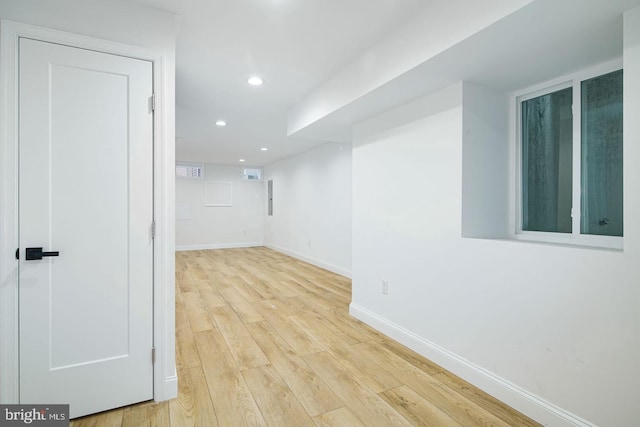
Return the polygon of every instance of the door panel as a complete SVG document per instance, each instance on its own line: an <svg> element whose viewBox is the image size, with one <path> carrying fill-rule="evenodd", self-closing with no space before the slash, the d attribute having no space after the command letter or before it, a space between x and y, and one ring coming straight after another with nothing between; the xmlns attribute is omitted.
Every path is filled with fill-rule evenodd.
<svg viewBox="0 0 640 427"><path fill-rule="evenodd" d="M153 244L150 228L153 216L152 133L153 117L148 104L152 91L152 67L150 62L21 38L19 47L20 133L20 205L20 398L24 403L70 403L71 416L75 417L152 398L152 298ZM43 251L59 251L59 256L27 261L24 250L29 247L43 247Z"/></svg>

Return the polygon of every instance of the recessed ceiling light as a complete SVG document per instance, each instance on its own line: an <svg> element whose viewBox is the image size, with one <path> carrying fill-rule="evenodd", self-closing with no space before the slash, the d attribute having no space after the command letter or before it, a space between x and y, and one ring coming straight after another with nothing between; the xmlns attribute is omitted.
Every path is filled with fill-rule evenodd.
<svg viewBox="0 0 640 427"><path fill-rule="evenodd" d="M239 159L239 162L245 162L245 159Z"/></svg>
<svg viewBox="0 0 640 427"><path fill-rule="evenodd" d="M227 122L223 120L217 120L215 124L220 127L223 127L227 125Z"/></svg>
<svg viewBox="0 0 640 427"><path fill-rule="evenodd" d="M259 86L263 84L263 79L257 76L251 76L247 81L250 85L257 86Z"/></svg>
<svg viewBox="0 0 640 427"><path fill-rule="evenodd" d="M268 151L268 148L264 147L263 147L259 150L264 151Z"/></svg>

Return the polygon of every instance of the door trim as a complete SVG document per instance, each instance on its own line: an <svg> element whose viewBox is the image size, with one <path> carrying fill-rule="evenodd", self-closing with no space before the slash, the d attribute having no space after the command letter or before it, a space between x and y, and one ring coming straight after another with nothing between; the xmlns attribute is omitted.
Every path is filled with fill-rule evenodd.
<svg viewBox="0 0 640 427"><path fill-rule="evenodd" d="M18 242L18 40L23 37L145 60L153 62L153 82L156 104L153 129L154 135L154 217L156 225L156 232L154 244L153 315L153 337L156 356L154 366L154 401L168 400L177 396L177 377L175 363L175 298L174 171L175 160L174 115L173 101L174 97L173 70L173 52L159 53L140 47L4 20L0 20L0 154L0 383L0 404L19 403L18 268L15 253Z"/></svg>

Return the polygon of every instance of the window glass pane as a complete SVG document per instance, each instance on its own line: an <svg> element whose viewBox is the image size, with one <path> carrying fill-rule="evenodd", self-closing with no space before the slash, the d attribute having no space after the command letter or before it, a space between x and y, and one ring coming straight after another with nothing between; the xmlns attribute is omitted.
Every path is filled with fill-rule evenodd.
<svg viewBox="0 0 640 427"><path fill-rule="evenodd" d="M536 231L571 233L572 229L571 211L572 203L572 141L573 131L572 108L572 89L571 87L522 102L522 154L523 230Z"/></svg>
<svg viewBox="0 0 640 427"><path fill-rule="evenodd" d="M581 115L582 119L581 128L581 170L582 174L581 189L581 233L586 234L617 236L623 236L623 72L620 70L582 82L581 93L582 104Z"/></svg>
<svg viewBox="0 0 640 427"><path fill-rule="evenodd" d="M176 178L201 178L203 175L203 166L192 165L180 164L176 164Z"/></svg>
<svg viewBox="0 0 640 427"><path fill-rule="evenodd" d="M243 171L243 178L246 180L262 180L262 169L258 168L244 168Z"/></svg>

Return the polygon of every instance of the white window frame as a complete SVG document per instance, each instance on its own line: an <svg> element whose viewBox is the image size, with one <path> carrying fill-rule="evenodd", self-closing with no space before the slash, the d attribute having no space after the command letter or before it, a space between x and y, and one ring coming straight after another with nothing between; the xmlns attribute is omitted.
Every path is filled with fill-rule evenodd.
<svg viewBox="0 0 640 427"><path fill-rule="evenodd" d="M581 233L581 110L581 83L586 80L618 70L623 69L623 62L621 58L588 68L579 72L568 75L530 87L513 93L511 97L512 106L511 111L516 113L512 121L515 131L514 139L515 143L515 228L512 237L517 240L591 247L619 250L623 249L624 237L612 236L590 235ZM523 229L523 185L522 174L523 170L522 155L522 113L521 109L522 102L536 97L554 92L569 87L573 87L573 126L572 179L572 233L528 231Z"/></svg>
<svg viewBox="0 0 640 427"><path fill-rule="evenodd" d="M257 182L263 181L264 177L264 171L262 167L256 166L243 166L242 170L243 172L242 178L244 181L248 181ZM247 178L247 175L245 174L246 170L259 170L260 172L260 178L258 179L251 179Z"/></svg>
<svg viewBox="0 0 640 427"><path fill-rule="evenodd" d="M181 167L185 167L200 168L201 172L202 172L201 176L179 176L175 175L176 179L204 179L205 171L204 164L200 163L180 162L176 162L175 166L176 168Z"/></svg>

